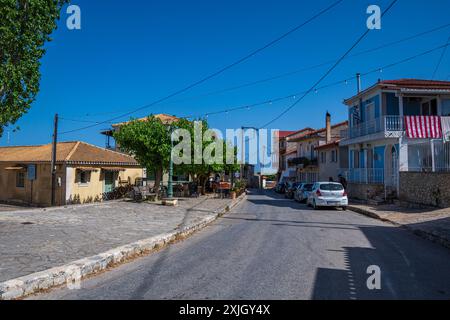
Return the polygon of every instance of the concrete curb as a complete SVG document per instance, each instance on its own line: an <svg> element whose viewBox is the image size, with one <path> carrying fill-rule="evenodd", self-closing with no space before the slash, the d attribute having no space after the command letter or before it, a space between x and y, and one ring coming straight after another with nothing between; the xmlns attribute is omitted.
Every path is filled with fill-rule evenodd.
<svg viewBox="0 0 450 320"><path fill-rule="evenodd" d="M193 234L210 224L223 215L228 212L243 200L247 195L244 193L229 205L216 211L211 215L206 217L196 224L186 226L176 231L159 235L115 248L99 254L72 262L68 264L17 278L0 283L0 300L8 300L19 299L35 293L66 284L72 284L74 280L79 280L95 274L139 256L150 253L151 251L159 249L173 242Z"/></svg>
<svg viewBox="0 0 450 320"><path fill-rule="evenodd" d="M449 249L450 249L450 239L441 236L432 232L421 229L415 228L408 225L398 223L389 219L383 218L376 214L370 211L350 205L348 209L356 213L362 214L375 219L392 224L398 227L400 227L411 232L420 237L431 241L439 244Z"/></svg>

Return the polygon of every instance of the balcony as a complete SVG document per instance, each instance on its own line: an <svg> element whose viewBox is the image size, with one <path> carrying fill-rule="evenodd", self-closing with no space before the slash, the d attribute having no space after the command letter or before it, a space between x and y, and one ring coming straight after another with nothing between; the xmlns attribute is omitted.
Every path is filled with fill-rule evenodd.
<svg viewBox="0 0 450 320"><path fill-rule="evenodd" d="M290 167L305 168L309 166L316 166L318 165L318 161L317 158L310 159L306 157L299 157L297 158L293 158L288 160L288 164Z"/></svg>
<svg viewBox="0 0 450 320"><path fill-rule="evenodd" d="M341 144L346 145L355 143L359 143L363 142L367 140L387 138L399 138L404 130L404 124L403 117L397 116L384 116L379 118L358 124L340 132L340 135L342 140Z"/></svg>

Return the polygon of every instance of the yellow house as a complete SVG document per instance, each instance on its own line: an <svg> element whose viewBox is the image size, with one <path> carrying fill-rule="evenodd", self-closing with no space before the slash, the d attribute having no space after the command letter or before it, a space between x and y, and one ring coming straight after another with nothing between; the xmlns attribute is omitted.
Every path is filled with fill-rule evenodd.
<svg viewBox="0 0 450 320"><path fill-rule="evenodd" d="M56 160L56 180L55 199L56 205L62 205L74 203L86 203L101 200L103 193L111 191L119 185L140 183L144 176L144 170L133 157L117 152L97 147L80 141L74 142L62 142L57 144ZM51 206L51 154L52 144L32 146L0 147L0 202L17 203L36 206Z"/></svg>

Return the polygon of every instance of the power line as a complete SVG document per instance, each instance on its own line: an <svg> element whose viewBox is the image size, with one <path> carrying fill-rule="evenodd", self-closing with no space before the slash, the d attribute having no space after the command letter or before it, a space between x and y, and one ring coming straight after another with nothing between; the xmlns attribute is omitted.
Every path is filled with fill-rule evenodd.
<svg viewBox="0 0 450 320"><path fill-rule="evenodd" d="M174 103L188 101L219 94L244 88L267 82L290 76L325 66L337 61L338 60L332 60L310 66L298 69L288 72L276 75L262 79L233 86L226 88L216 90L206 93L199 95L176 100L172 102ZM377 51L382 49L396 45L407 41L412 40L431 33L450 27L450 23L447 24L406 37L401 39L386 43L382 45L358 52L357 53L348 55L346 58L354 57ZM87 114L84 116L92 116L114 114L121 113L123 110L117 110L117 111L92 114Z"/></svg>
<svg viewBox="0 0 450 320"><path fill-rule="evenodd" d="M313 85L302 97L280 113L280 114L260 128L263 128L268 126L279 119L297 105L301 101L321 83L340 63L367 35L371 30L367 29L357 40L338 60L331 68L327 70L323 76L317 81ZM393 0L386 10L382 13L381 18L393 7L398 0Z"/></svg>
<svg viewBox="0 0 450 320"><path fill-rule="evenodd" d="M447 43L429 50L420 53L415 55L387 65L370 71L365 73L362 73L362 75L367 75L371 73L375 72L395 66L415 59L422 56L429 54L438 50L443 49L445 50L449 45L450 47L450 42L447 42Z"/></svg>
<svg viewBox="0 0 450 320"><path fill-rule="evenodd" d="M331 60L329 61L310 66L295 70L289 72L276 75L263 79L258 80L238 85L223 89L221 89L193 97L188 97L187 99L177 100L173 102L181 102L209 96L214 95L247 87L267 82L296 74L307 71L322 67L333 63L338 60ZM372 48L353 54L347 56L346 58L354 57L377 51L385 48L405 42L449 27L450 23L447 24L404 38L394 41Z"/></svg>
<svg viewBox="0 0 450 320"><path fill-rule="evenodd" d="M303 91L297 93L275 98L265 100L261 102L233 107L203 114L194 116L195 115L188 115L183 117L188 118L199 118L206 115L208 116L227 113L240 110L249 109L253 107L264 105L277 102L283 100L292 98L296 99L297 96L304 94L309 91ZM417 54L400 60L395 62L384 65L360 74L364 76L374 73L382 72L382 71L407 62L426 55L446 47L450 46L450 43L448 43L422 52ZM328 84L315 88L315 90L319 91L325 89L338 85L346 84L356 78L355 75L347 78Z"/></svg>
<svg viewBox="0 0 450 320"><path fill-rule="evenodd" d="M313 16L297 26L261 47L255 50L238 60L199 80L183 88L153 102L147 105L133 110L125 113L117 117L81 128L80 128L60 133L65 134L82 130L88 129L96 126L102 124L122 118L128 116L141 110L146 109L169 99L180 94L189 90L203 83L236 66L249 59L257 54L262 51L272 46L288 36L293 33L310 23L335 7L344 0L337 0L329 6L317 13Z"/></svg>
<svg viewBox="0 0 450 320"><path fill-rule="evenodd" d="M265 101L249 104L245 104L237 106L197 115L186 115L182 117L190 119L196 118L200 118L205 116L209 116L221 114L225 114L236 111L248 109L249 110L254 107L266 105L288 99L295 99L299 96L308 92L309 91L304 91L296 93L274 98L263 100ZM396 66L429 54L439 50L446 47L450 46L450 42L445 44L441 45L414 55L370 70L360 74L364 76L374 73L382 72L382 71ZM315 88L315 90L320 91L331 87L348 83L356 78L355 76L350 76L350 77L337 81L324 85ZM59 118L59 119L76 122L100 123L93 121L82 120L63 118Z"/></svg>
<svg viewBox="0 0 450 320"><path fill-rule="evenodd" d="M434 80L439 68L446 53L447 48L446 46L443 50L441 55L439 59L435 69L433 73L432 78ZM449 35L447 42L447 44L450 43L450 37Z"/></svg>
<svg viewBox="0 0 450 320"><path fill-rule="evenodd" d="M100 122L96 121L82 120L78 119L68 118L59 117L59 120L63 120L72 122L85 123L91 123L100 124ZM110 124L113 122L107 122Z"/></svg>

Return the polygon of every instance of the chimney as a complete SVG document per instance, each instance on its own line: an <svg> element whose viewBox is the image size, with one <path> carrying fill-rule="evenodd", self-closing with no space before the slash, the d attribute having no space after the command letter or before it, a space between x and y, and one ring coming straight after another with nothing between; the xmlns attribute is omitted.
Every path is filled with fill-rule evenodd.
<svg viewBox="0 0 450 320"><path fill-rule="evenodd" d="M361 91L361 74L359 73L356 74L357 84L357 93L359 94Z"/></svg>
<svg viewBox="0 0 450 320"><path fill-rule="evenodd" d="M326 142L327 144L331 142L332 137L331 136L331 116L329 112L327 110L326 117Z"/></svg>

